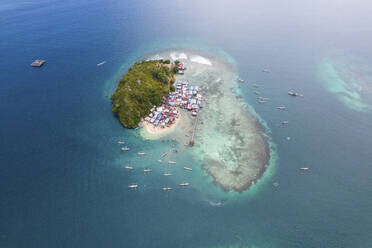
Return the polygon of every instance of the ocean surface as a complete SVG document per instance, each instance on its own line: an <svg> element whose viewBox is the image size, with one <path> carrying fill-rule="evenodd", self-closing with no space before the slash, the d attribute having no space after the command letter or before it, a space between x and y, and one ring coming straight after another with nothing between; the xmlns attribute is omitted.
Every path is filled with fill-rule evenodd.
<svg viewBox="0 0 372 248"><path fill-rule="evenodd" d="M85 247L89 248L206 247L302 248L321 247L372 247L372 98L368 93L372 92L372 25L371 4L366 1L242 1L219 1L69 0L1 0L0 8L0 248ZM170 49L191 49L224 55L237 69L240 78L246 81L238 86L242 98L266 125L269 136L275 146L275 159L258 183L242 194L221 191L201 168L182 178L198 186L165 193L161 189L169 180L157 172L157 161L164 150L169 148L170 140L147 141L140 138L137 131L124 129L112 114L110 99L104 95L113 93L119 79L132 63L148 55ZM145 164L155 170L150 176L136 171L128 173L123 167L127 164L142 168ZM254 82L260 84L259 92L268 102L260 104L252 86ZM48 60L42 68L31 68L29 63L38 58ZM124 140L132 150L126 153L120 152L117 140ZM193 159L181 154L176 163L198 164ZM287 96L288 89L304 94L304 98ZM138 190L127 190L131 183L142 185ZM147 151L146 157L136 156L137 151ZM307 173L300 172L299 167L310 167ZM285 111L277 110L276 106L287 106ZM281 125L282 120L290 120L288 125ZM107 62L98 68L101 61Z"/></svg>

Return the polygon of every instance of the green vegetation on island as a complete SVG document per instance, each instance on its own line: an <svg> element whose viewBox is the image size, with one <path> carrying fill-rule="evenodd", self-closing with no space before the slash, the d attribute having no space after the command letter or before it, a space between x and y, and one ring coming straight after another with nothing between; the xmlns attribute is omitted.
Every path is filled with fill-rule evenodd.
<svg viewBox="0 0 372 248"><path fill-rule="evenodd" d="M131 128L137 127L141 119L149 114L151 108L155 105L161 105L163 97L167 97L170 90L174 90L174 76L176 72L175 67L169 60L152 60L150 61L146 61L136 62L121 79L115 92L111 97L112 103L112 111L117 116L124 127Z"/></svg>

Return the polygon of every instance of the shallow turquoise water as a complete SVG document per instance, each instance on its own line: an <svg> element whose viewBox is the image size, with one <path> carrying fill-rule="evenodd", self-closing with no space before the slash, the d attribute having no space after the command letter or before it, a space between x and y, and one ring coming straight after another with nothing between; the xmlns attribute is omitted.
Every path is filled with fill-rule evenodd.
<svg viewBox="0 0 372 248"><path fill-rule="evenodd" d="M310 3L238 1L229 4L207 1L173 2L100 0L86 1L5 1L0 8L0 51L4 59L0 60L0 110L2 114L0 127L0 247L314 247L368 247L372 245L372 226L371 133L371 114L346 108L333 94L325 90L318 76L318 64L335 49L350 56L361 57L367 67L371 66L369 45L372 40L369 30L370 19L368 4L362 1L314 1ZM278 155L276 164L263 180L245 195L227 195L211 184L210 179L202 170L194 169L204 180L206 190L186 189L165 194L159 189L167 183L156 160L169 145L167 141L147 142L136 137L136 131L124 130L113 116L105 92L112 92L118 79L133 62L144 55L171 47L188 47L230 56L240 75L248 83L240 85L239 91L267 125ZM136 172L128 174L122 167L127 163L139 167L147 164L159 172L148 175ZM269 99L263 105L258 103L250 82L259 82L262 96ZM116 144L120 138L130 143L131 153L123 154ZM29 68L29 64L38 57L48 60L42 69ZM293 98L286 95L289 88L305 94L304 98ZM135 182L145 186L136 191L128 191L127 185ZM175 176L193 183L193 179L174 169ZM311 168L310 173L304 174L297 169L306 166ZM142 158L134 154L144 149L148 154ZM283 105L288 108L285 112L274 108ZM104 59L108 62L102 67L95 66ZM280 125L282 120L290 120L289 126ZM280 183L278 188L271 187L274 180ZM271 73L262 73L263 68L269 68Z"/></svg>

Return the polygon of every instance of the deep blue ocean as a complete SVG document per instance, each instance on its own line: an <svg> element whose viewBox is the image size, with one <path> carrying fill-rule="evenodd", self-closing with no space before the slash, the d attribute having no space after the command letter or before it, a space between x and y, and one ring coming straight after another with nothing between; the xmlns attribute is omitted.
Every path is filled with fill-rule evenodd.
<svg viewBox="0 0 372 248"><path fill-rule="evenodd" d="M352 1L245 1L175 0L171 1L119 0L0 0L0 248L54 248L76 247L97 248L198 247L313 248L372 247L372 113L354 111L344 106L335 96L324 88L317 74L317 66L322 59L336 54L361 58L367 67L372 67L372 4L362 0ZM134 131L125 130L111 113L111 104L105 93L112 93L120 77L133 62L147 54L165 49L181 47L227 53L236 63L240 77L249 82L259 82L262 86L260 90L269 100L267 104L257 104L255 92L249 84L241 84L244 99L268 125L279 156L272 176L253 195L218 206L208 204L208 197L194 189L165 193L160 190L165 179L159 176L135 178L147 187L137 191L129 191L127 185L133 183L134 177L121 169L124 164L152 163L151 151L158 156L158 147L166 145L159 141L147 142L137 138ZM116 146L119 138L129 143L132 151L146 150L150 153L145 162L129 152L126 156ZM48 60L42 68L31 68L30 63L37 58ZM304 99L292 98L287 95L289 88L304 93ZM298 167L311 167L310 173L301 173ZM287 111L278 111L275 106L286 105ZM282 120L291 120L287 127L280 124ZM276 188L271 185L275 180L281 184ZM95 64L105 60L106 64L100 67ZM262 73L263 68L269 68L271 73Z"/></svg>

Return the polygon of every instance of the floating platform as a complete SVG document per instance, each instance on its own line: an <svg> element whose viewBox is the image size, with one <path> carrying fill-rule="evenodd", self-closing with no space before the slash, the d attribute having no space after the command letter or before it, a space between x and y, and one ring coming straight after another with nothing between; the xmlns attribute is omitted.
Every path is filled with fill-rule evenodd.
<svg viewBox="0 0 372 248"><path fill-rule="evenodd" d="M46 61L44 60L38 59L34 61L31 65L33 67L40 67L44 65Z"/></svg>

